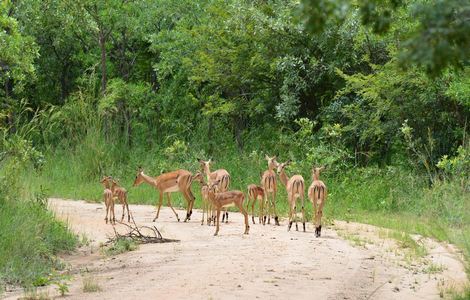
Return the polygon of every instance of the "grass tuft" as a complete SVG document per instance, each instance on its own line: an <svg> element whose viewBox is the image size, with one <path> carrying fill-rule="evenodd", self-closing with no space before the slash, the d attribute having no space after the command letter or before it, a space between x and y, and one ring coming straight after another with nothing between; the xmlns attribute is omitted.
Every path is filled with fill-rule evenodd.
<svg viewBox="0 0 470 300"><path fill-rule="evenodd" d="M87 277L83 277L82 284L82 291L86 293L92 293L102 291L102 289L93 276L85 276Z"/></svg>

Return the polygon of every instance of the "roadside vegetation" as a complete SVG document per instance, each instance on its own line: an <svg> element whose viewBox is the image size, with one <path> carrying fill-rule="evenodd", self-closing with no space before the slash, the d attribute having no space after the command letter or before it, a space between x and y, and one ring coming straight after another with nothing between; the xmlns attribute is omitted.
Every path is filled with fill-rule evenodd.
<svg viewBox="0 0 470 300"><path fill-rule="evenodd" d="M327 165L321 177L330 189L324 215L329 222L339 219L370 223L410 234L417 233L459 245L468 261L470 257L470 141L468 135L470 111L470 86L468 5L462 0L434 1L317 1L169 0L147 1L32 0L28 1L3 1L0 5L0 223L0 284L41 284L46 275L61 267L54 257L58 252L72 250L77 244L77 238L45 208L49 196L101 202L102 188L98 182L102 175L111 175L129 190L129 203L155 204L158 194L149 186L131 187L137 168L141 165L149 176L180 168L195 172L198 168L197 158L214 158L214 168L226 168L232 176L231 188L245 191L248 184L259 183L260 172L266 169L265 155L278 155L278 162L292 160L287 174L300 173L310 183L312 165ZM280 187L276 205L283 216L288 213L285 189ZM183 198L175 195L174 205L184 206ZM193 187L200 208L199 187ZM309 220L312 208L308 205Z"/></svg>

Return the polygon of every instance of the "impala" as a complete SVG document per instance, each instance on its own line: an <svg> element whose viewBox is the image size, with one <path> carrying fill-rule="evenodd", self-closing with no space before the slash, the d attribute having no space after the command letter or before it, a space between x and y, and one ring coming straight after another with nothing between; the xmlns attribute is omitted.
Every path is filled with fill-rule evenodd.
<svg viewBox="0 0 470 300"><path fill-rule="evenodd" d="M215 181L220 181L220 184L218 186L220 192L224 192L228 190L230 183L230 176L227 170L223 169L219 169L215 171L211 172L210 169L210 165L212 161L210 158L207 162L198 158L198 162L200 163L201 170L207 177L207 183L211 183ZM227 224L228 222L228 213L226 208L224 208L225 213L224 211L222 218L222 222L226 221Z"/></svg>
<svg viewBox="0 0 470 300"><path fill-rule="evenodd" d="M207 225L211 225L211 221L213 221L212 215L212 211L210 203L208 194L209 190L209 188L208 184L204 181L204 176L201 172L197 172L193 177L193 181L198 181L201 185L202 207L203 210L202 217L201 225L205 224L204 223L204 214L206 211L207 215Z"/></svg>
<svg viewBox="0 0 470 300"><path fill-rule="evenodd" d="M109 219L111 224L115 224L115 220L114 203L113 194L110 188L109 189L108 177L103 177L103 179L99 182L104 185L105 188L103 192L103 196L106 209L106 215L105 219L106 225L108 222L108 212L110 216Z"/></svg>
<svg viewBox="0 0 470 300"><path fill-rule="evenodd" d="M192 174L188 171L179 169L175 171L164 173L156 177L152 177L145 174L141 168L139 168L133 184L134 187L139 185L144 182L156 188L159 192L159 199L156 216L153 220L153 223L159 216L160 209L162 205L164 194L167 196L168 205L174 213L179 223L180 220L178 215L171 204L171 198L170 194L174 192L181 192L187 203L187 213L184 222L189 221L191 216L195 198L191 192Z"/></svg>
<svg viewBox="0 0 470 300"><path fill-rule="evenodd" d="M250 184L247 188L248 190L248 197L247 210L249 210L249 207L251 203L252 219L253 224L255 224L254 211L254 207L256 202L258 202L259 210L259 223L261 224L263 220L264 200L265 195L264 190L263 188L254 184Z"/></svg>
<svg viewBox="0 0 470 300"><path fill-rule="evenodd" d="M315 233L316 237L321 237L321 227L322 229L321 220L323 212L323 207L327 198L327 188L323 181L319 180L320 173L325 167L312 167L312 182L308 190L308 196L314 208L315 214Z"/></svg>
<svg viewBox="0 0 470 300"><path fill-rule="evenodd" d="M125 212L127 207L127 210L128 222L130 222L130 215L127 197L127 190L119 185L117 181L110 176L106 176L102 179L102 183L106 186L105 187L111 190L113 194L113 200L118 199L121 204L123 207L121 222L124 220Z"/></svg>
<svg viewBox="0 0 470 300"><path fill-rule="evenodd" d="M214 236L218 235L219 230L219 226L220 212L222 208L233 205L237 206L239 210L244 216L245 226L245 230L244 234L248 234L249 232L248 215L246 211L243 207L243 202L245 197L242 191L234 191L218 192L219 189L218 186L221 182L218 180L209 184L208 193L208 197L211 203L216 211L216 231Z"/></svg>
<svg viewBox="0 0 470 300"><path fill-rule="evenodd" d="M271 213L274 215L275 224L279 226L279 222L276 210L276 196L277 190L275 169L280 164L276 160L276 156L271 158L266 155L266 159L268 162L268 170L264 171L261 178L261 184L264 190L265 204L267 207L267 214L268 224L270 224ZM266 214L263 217L263 226L266 222ZM269 199L268 195L271 195L271 202Z"/></svg>
<svg viewBox="0 0 470 300"><path fill-rule="evenodd" d="M297 232L298 231L297 216L297 208L296 204L299 197L301 201L301 207L303 227L304 233L306 229L305 224L304 196L305 189L304 186L304 178L300 175L294 175L289 178L285 172L285 168L290 164L290 160L286 162L279 165L277 170L279 174L280 180L285 186L287 191L288 196L289 212L289 218L288 231L290 231L294 218Z"/></svg>

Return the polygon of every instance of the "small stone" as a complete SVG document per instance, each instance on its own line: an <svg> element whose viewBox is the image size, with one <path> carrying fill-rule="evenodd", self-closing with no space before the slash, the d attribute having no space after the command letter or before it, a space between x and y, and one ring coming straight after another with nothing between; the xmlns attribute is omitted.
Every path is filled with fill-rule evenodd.
<svg viewBox="0 0 470 300"><path fill-rule="evenodd" d="M394 287L393 290L394 292L398 292L401 290L397 287Z"/></svg>

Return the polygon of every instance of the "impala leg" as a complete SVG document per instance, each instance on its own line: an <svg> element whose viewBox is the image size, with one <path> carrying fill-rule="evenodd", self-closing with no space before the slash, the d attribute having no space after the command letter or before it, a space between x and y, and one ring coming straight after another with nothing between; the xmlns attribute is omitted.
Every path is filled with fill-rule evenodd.
<svg viewBox="0 0 470 300"><path fill-rule="evenodd" d="M203 199L202 204L202 215L201 226L204 225L204 215L206 208L206 203Z"/></svg>
<svg viewBox="0 0 470 300"><path fill-rule="evenodd" d="M322 224L321 226L322 211L322 207L321 203L318 207L318 210L316 216L316 237L320 237L321 236L321 232Z"/></svg>
<svg viewBox="0 0 470 300"><path fill-rule="evenodd" d="M162 206L163 200L163 192L159 191L159 200L157 208L157 212L155 218L154 217L153 222L155 222L157 218L158 219L161 206Z"/></svg>
<svg viewBox="0 0 470 300"><path fill-rule="evenodd" d="M125 210L126 204L124 200L125 199L120 199L120 202L122 206L122 211L121 222L123 222L125 214Z"/></svg>
<svg viewBox="0 0 470 300"><path fill-rule="evenodd" d="M301 208L302 216L303 230L305 233L306 229L306 220L305 215L304 200L302 196L301 200L301 204L302 204Z"/></svg>
<svg viewBox="0 0 470 300"><path fill-rule="evenodd" d="M287 231L290 231L292 224L292 206L290 202L289 204L289 218L288 227Z"/></svg>
<svg viewBox="0 0 470 300"><path fill-rule="evenodd" d="M296 227L296 231L298 231L298 215L297 210L296 201L295 197L292 198L294 198L293 200L295 204L294 209L294 215L295 213L294 218Z"/></svg>
<svg viewBox="0 0 470 300"><path fill-rule="evenodd" d="M128 222L130 222L130 215L129 206L126 198L126 206L127 210Z"/></svg>
<svg viewBox="0 0 470 300"><path fill-rule="evenodd" d="M271 196L271 200L269 196L268 195L267 202L267 220L268 218L267 224L270 224L270 219L272 212L272 193L270 194Z"/></svg>
<svg viewBox="0 0 470 300"><path fill-rule="evenodd" d="M105 221L107 225L108 223L108 216L109 208L109 204L105 202L106 208L106 214Z"/></svg>
<svg viewBox="0 0 470 300"><path fill-rule="evenodd" d="M180 222L180 221L179 217L177 213L173 207L171 203L171 198L170 193L166 193L167 197L167 203L168 205L171 209L175 215L178 222Z"/></svg>
<svg viewBox="0 0 470 300"><path fill-rule="evenodd" d="M275 223L275 225L280 226L276 208L276 191L274 191L273 194L273 198L272 202L273 200L272 206L273 204L273 212Z"/></svg>
<svg viewBox="0 0 470 300"><path fill-rule="evenodd" d="M251 202L252 214L252 221L254 225L255 223L255 217L254 210L256 199L257 198L253 199L252 204Z"/></svg>
<svg viewBox="0 0 470 300"><path fill-rule="evenodd" d="M115 224L116 221L115 216L114 201L111 202L111 206L112 222L110 223Z"/></svg>
<svg viewBox="0 0 470 300"><path fill-rule="evenodd" d="M216 221L216 231L214 235L215 236L217 236L219 231L219 227L220 213L221 212L220 208L217 208Z"/></svg>
<svg viewBox="0 0 470 300"><path fill-rule="evenodd" d="M187 190L182 190L183 197L186 199L187 203L187 212L186 217L184 221L185 222L189 221L192 213L192 207L195 199L191 192Z"/></svg>
<svg viewBox="0 0 470 300"><path fill-rule="evenodd" d="M242 204L241 203L237 203L237 205L240 211L244 216L245 226L245 230L244 234L249 234L249 227L248 214L246 210L244 209Z"/></svg>

